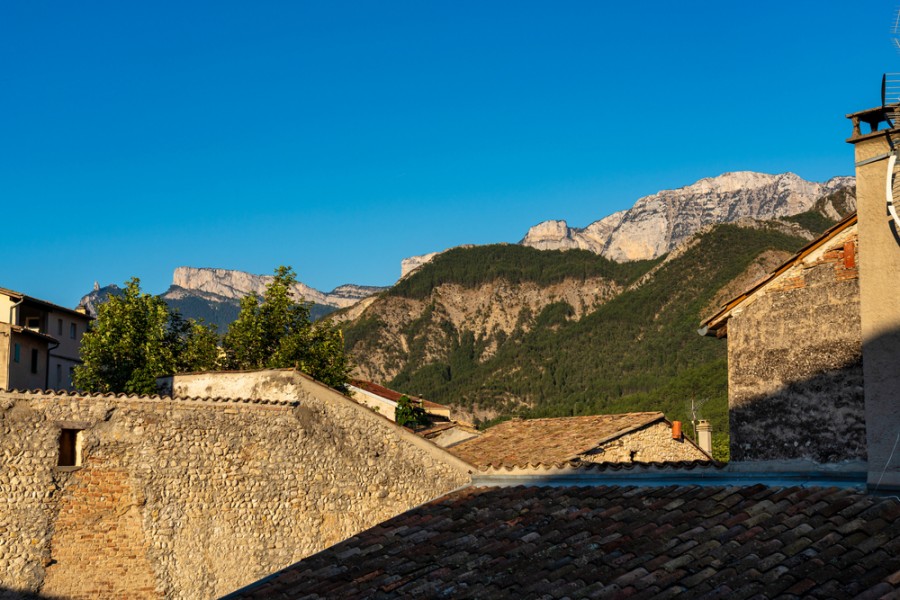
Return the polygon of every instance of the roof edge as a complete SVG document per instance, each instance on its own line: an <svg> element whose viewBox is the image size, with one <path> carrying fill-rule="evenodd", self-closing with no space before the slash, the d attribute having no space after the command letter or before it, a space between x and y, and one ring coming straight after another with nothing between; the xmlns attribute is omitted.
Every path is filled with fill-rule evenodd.
<svg viewBox="0 0 900 600"><path fill-rule="evenodd" d="M810 242L768 275L749 289L726 303L718 312L704 320L700 322L701 328L697 331L701 335L721 337L717 335L718 331L725 326L733 310L742 304L747 299L811 253L857 222L857 214L855 211L831 227L818 237Z"/></svg>

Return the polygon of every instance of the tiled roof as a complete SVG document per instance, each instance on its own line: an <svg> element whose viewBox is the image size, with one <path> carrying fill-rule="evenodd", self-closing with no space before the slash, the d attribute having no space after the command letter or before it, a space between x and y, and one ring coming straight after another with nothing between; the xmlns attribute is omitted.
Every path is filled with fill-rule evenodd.
<svg viewBox="0 0 900 600"><path fill-rule="evenodd" d="M352 379L350 384L361 389L395 402L398 402L401 397L405 395L411 400L422 403L423 408L437 410L450 410L447 406L436 403L413 396L408 394L404 394L369 381Z"/></svg>
<svg viewBox="0 0 900 600"><path fill-rule="evenodd" d="M723 598L896 598L900 593L900 503L894 498L878 498L850 489L752 486L748 487L703 487L690 485L661 487L537 487L467 488L405 513L234 593L230 598L383 598L388 597L451 598Z"/></svg>
<svg viewBox="0 0 900 600"><path fill-rule="evenodd" d="M481 468L557 464L568 461L604 442L630 431L665 418L662 412L644 412L612 415L600 415L560 418L513 420L504 422L486 430L482 436L452 447L451 452L471 464Z"/></svg>

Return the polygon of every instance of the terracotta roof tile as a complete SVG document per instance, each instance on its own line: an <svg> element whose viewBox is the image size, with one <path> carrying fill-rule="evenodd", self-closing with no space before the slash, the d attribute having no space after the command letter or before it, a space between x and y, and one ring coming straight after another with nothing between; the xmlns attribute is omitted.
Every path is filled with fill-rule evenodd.
<svg viewBox="0 0 900 600"><path fill-rule="evenodd" d="M594 448L599 444L632 430L665 419L662 412L644 412L622 414L522 420L518 419L504 422L488 429L479 437L456 445L448 449L460 458L479 468L554 465L568 461Z"/></svg>
<svg viewBox="0 0 900 600"><path fill-rule="evenodd" d="M895 498L880 498L841 488L707 487L689 486L653 487L622 486L466 488L405 513L233 594L231 598L291 598L452 597L456 598L609 597L650 598L683 596L688 598L893 597L900 595L900 557L895 549L900 536L900 505ZM857 506L853 520L838 523L822 516L836 506L849 506ZM807 511L822 522L816 529L807 524ZM864 532L868 524L878 525L874 536ZM830 542L818 544L813 537Z"/></svg>

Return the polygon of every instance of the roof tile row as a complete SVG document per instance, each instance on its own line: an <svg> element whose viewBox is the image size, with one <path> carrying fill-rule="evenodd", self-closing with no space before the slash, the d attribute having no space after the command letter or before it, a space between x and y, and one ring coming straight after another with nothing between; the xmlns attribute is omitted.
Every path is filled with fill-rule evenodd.
<svg viewBox="0 0 900 600"><path fill-rule="evenodd" d="M294 406L298 405L299 401L291 400L209 397L194 397L147 395L119 393L91 393L61 390L44 390L40 389L28 390L13 389L6 392L14 394L24 394L33 396L112 399L155 400L177 402L191 401L217 403L253 404Z"/></svg>
<svg viewBox="0 0 900 600"><path fill-rule="evenodd" d="M877 498L852 489L751 486L741 487L703 487L690 485L659 487L527 487L463 489L397 517L304 560L262 582L235 593L232 598L533 597L692 598L897 597L900 592L900 504L895 498Z"/></svg>

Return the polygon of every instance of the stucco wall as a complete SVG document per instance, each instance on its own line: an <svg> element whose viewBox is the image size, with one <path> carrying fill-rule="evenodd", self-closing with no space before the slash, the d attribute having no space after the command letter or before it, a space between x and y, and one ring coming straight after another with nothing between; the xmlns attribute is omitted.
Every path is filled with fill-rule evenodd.
<svg viewBox="0 0 900 600"><path fill-rule="evenodd" d="M610 462L672 462L702 460L709 460L708 456L687 440L673 440L668 422L660 421L626 434L608 442L582 457L587 462L605 463Z"/></svg>
<svg viewBox="0 0 900 600"><path fill-rule="evenodd" d="M27 390L42 389L46 387L47 360L47 343L28 334L12 332L9 350L9 375L8 388ZM32 374L31 367L33 350L37 350L37 372ZM14 362L14 344L20 344L20 359L18 363Z"/></svg>
<svg viewBox="0 0 900 600"><path fill-rule="evenodd" d="M886 182L888 160L876 160L891 150L885 135L877 135L855 142L855 157L857 161L877 159L856 169L860 245L861 313L867 421L869 484L900 489L900 462L896 453L900 430L900 415L897 399L900 388L900 369L897 364L900 352L900 232L886 210Z"/></svg>
<svg viewBox="0 0 900 600"><path fill-rule="evenodd" d="M354 386L349 386L353 395L352 397L354 401L375 411L392 421L396 421L396 403L361 389Z"/></svg>
<svg viewBox="0 0 900 600"><path fill-rule="evenodd" d="M807 460L819 463L835 463L866 458L864 405L861 355L856 230L852 227L757 292L747 306L735 311L728 323L728 351L731 461L790 460Z"/></svg>
<svg viewBox="0 0 900 600"><path fill-rule="evenodd" d="M444 461L442 451L424 452L386 420L348 400L307 392L296 395L297 405L248 402L0 393L0 588L35 591L52 596L205 598L218 597L469 481L468 474L457 460ZM82 428L84 465L76 469L57 468L60 428Z"/></svg>
<svg viewBox="0 0 900 600"><path fill-rule="evenodd" d="M0 292L0 322L11 323L11 310L14 303L12 299L8 296Z"/></svg>
<svg viewBox="0 0 900 600"><path fill-rule="evenodd" d="M79 318L67 313L51 311L48 316L49 326L46 333L56 339L60 344L51 352L55 356L71 360L77 360L80 355L80 345L82 337L87 330L88 322L87 318ZM76 336L74 339L70 337L72 323L76 325ZM62 332L59 332L59 320L61 319L63 323Z"/></svg>
<svg viewBox="0 0 900 600"><path fill-rule="evenodd" d="M11 338L12 333L9 325L4 323L0 322L0 390L8 389L9 385L10 362L11 358L10 353L12 351ZM4 297L0 295L0 300Z"/></svg>

